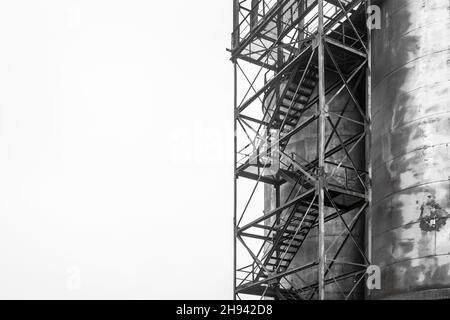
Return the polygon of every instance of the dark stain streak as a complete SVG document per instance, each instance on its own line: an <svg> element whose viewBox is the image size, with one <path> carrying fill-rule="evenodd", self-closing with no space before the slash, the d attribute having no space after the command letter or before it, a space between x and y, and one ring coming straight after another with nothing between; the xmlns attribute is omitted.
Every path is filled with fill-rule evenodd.
<svg viewBox="0 0 450 320"><path fill-rule="evenodd" d="M401 248L403 252L403 254L406 254L410 252L414 249L414 239L413 239L411 240L410 240L399 243L399 245Z"/></svg>

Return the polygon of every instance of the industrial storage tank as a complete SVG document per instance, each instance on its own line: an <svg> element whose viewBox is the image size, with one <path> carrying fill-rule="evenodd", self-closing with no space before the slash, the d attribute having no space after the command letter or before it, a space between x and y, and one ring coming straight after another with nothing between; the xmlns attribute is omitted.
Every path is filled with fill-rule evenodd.
<svg viewBox="0 0 450 320"><path fill-rule="evenodd" d="M381 30L372 30L372 140L371 163L373 175L373 189L371 210L366 224L371 234L368 240L373 264L381 267L381 289L371 291L367 297L371 299L431 299L450 298L450 79L450 0L384 0L374 2L381 7Z"/></svg>

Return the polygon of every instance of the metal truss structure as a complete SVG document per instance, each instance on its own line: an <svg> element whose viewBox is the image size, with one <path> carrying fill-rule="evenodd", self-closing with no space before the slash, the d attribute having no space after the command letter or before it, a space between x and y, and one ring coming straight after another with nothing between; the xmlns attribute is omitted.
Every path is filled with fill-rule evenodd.
<svg viewBox="0 0 450 320"><path fill-rule="evenodd" d="M234 297L241 300L248 296L279 299L326 299L327 285L337 285L346 279L354 278L354 288L341 294L348 299L356 287L362 283L370 258L354 231L355 224L364 220L370 197L370 173L367 154L370 147L370 33L366 25L368 0L234 0L234 28L232 36L231 60L234 64L235 156L234 166L235 182L234 245ZM303 265L293 264L312 229L317 235L315 258ZM338 220L344 227L337 247L330 255L329 247L337 244L326 242L326 227ZM313 141L306 154L290 152L289 146L295 136ZM295 276L312 270L316 281L302 286L294 282ZM273 207L262 210L261 186L265 193L274 191ZM358 254L353 260L341 256L342 248L350 243L355 246ZM341 273L331 270L335 264L353 266L352 272ZM334 104L339 104L338 109L329 107ZM349 135L348 126L355 128ZM337 98L346 95L347 101ZM346 215L352 211L351 219Z"/></svg>

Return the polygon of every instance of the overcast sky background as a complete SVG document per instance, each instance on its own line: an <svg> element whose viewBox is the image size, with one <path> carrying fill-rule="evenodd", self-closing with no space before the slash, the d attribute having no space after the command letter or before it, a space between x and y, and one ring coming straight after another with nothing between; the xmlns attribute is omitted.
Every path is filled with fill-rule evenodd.
<svg viewBox="0 0 450 320"><path fill-rule="evenodd" d="M134 0L0 0L0 298L75 299L79 298L196 299L232 299L232 80L232 66L225 48L229 47L232 17L232 0L162 1Z"/></svg>

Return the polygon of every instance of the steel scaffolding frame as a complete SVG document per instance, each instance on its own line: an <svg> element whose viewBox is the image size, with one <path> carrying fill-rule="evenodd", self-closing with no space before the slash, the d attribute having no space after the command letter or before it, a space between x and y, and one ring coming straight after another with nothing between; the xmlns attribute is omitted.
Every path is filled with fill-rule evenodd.
<svg viewBox="0 0 450 320"><path fill-rule="evenodd" d="M347 300L363 279L371 258L355 239L354 227L364 216L370 202L370 169L367 155L370 150L370 32L366 26L367 7L371 4L366 0L234 0L231 58L234 68L234 276L233 283L235 299L242 299L248 295L281 299L326 299L325 286L351 278L355 279L355 285L349 293L341 292ZM312 127L317 128L315 160L307 161L300 155L285 152L291 138ZM291 262L299 251L309 231L318 228L317 259L301 266L291 266ZM340 245L331 258L327 255L332 244L327 246L324 239L326 223L340 220L345 227ZM275 196L275 208L256 217L253 208L261 202L256 195L261 185L272 186ZM343 109L354 108L361 120L350 119L343 113L332 112L327 108L343 91L350 97ZM310 269L317 269L317 282L302 287L292 283L293 278ZM360 255L356 261L341 260L341 249L350 241L354 244ZM238 179L256 183L251 189L250 196L243 201L238 186ZM366 149L365 168L359 168L354 161L354 150L362 146ZM361 129L350 137L344 137L343 128L348 121L358 125ZM334 264L352 265L356 270L345 274L330 272ZM280 197L280 188L288 182L294 184L287 199ZM348 212L357 212L351 220L344 218ZM342 154L343 158L338 162L329 159ZM326 78L329 73L336 75L333 81ZM336 174L344 172L343 178L336 179ZM365 91L361 100L361 87Z"/></svg>

